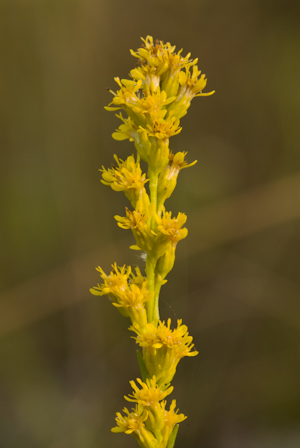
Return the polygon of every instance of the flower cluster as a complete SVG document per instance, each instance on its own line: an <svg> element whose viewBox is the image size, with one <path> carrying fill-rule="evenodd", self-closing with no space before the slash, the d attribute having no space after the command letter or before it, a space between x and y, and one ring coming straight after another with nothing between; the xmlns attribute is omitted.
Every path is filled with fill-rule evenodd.
<svg viewBox="0 0 300 448"><path fill-rule="evenodd" d="M176 400L173 400L169 410L166 410L166 400L163 399L172 392L173 387L169 387L161 388L157 383L154 375L153 378L144 382L140 379L136 379L142 388L140 390L134 381L130 382L133 392L132 394L124 398L128 401L137 403L130 413L126 407L123 412L127 415L123 416L118 412L116 419L117 426L111 429L114 432L124 432L128 434L133 434L142 448L167 448L170 438L176 425L186 419L186 416L175 411L176 404Z"/></svg>
<svg viewBox="0 0 300 448"><path fill-rule="evenodd" d="M102 172L102 183L106 185L110 185L113 190L118 191L123 191L131 203L132 207L142 211L148 209L150 203L148 195L144 186L148 181L146 174L143 174L139 163L139 155L136 163L133 155L128 157L126 161L121 160L120 161L116 155L114 157L118 165L106 170L103 166L101 170Z"/></svg>
<svg viewBox="0 0 300 448"><path fill-rule="evenodd" d="M159 298L160 290L173 266L178 242L187 237L186 216L183 212L174 217L165 207L165 202L172 194L176 186L179 173L182 169L193 166L196 162L189 163L185 160L187 152L172 153L169 148L169 139L181 131L180 119L185 116L194 97L210 95L215 92L203 93L207 80L197 67L197 59L192 60L189 54L182 56L182 49L178 53L173 45L159 41L154 42L152 36L147 36L141 48L130 53L138 60L138 64L130 73L130 79L114 78L118 86L116 92L111 91L113 98L106 110L119 111L116 116L123 122L111 136L120 141L127 139L134 143L138 156L130 155L125 161L114 156L116 164L109 169L102 167L102 183L109 186L115 191L123 191L133 209L126 208L124 216L115 216L118 226L133 233L135 242L130 249L142 251L146 262L145 278L137 267L134 273L131 267L112 265L113 269L108 276L102 268L98 267L102 283L91 289L93 295L108 295L121 314L131 320L130 330L136 334L135 339L142 352L138 351L138 358L143 380L137 379L140 389L134 381L129 382L134 392L125 399L136 404L131 411L124 407L124 416L117 412L116 425L111 431L132 434L137 440L141 448L173 448L179 423L187 417L175 411L176 403L174 399L168 411L165 398L174 390L170 385L180 359L197 355L186 325L178 319L177 328L171 329L171 320L161 321L159 315ZM146 162L148 166L146 175L139 162Z"/></svg>
<svg viewBox="0 0 300 448"><path fill-rule="evenodd" d="M132 274L131 267L124 266L118 269L116 262L113 266L113 271L107 276L104 272L101 267L97 268L103 280L103 284L98 284L98 286L91 289L90 290L93 295L108 295L112 300L112 304L117 307L123 316L130 317L132 323L137 324L143 328L145 328L147 324L147 317L144 304L148 301L154 293L150 294L147 288L147 279L141 275L139 268L136 268L136 275Z"/></svg>
<svg viewBox="0 0 300 448"><path fill-rule="evenodd" d="M193 338L189 335L187 326L182 324L182 320L177 320L177 327L173 330L170 328L172 319L168 319L167 323L159 321L158 327L149 322L143 329L137 324L129 328L138 335L134 338L139 346L143 348L143 357L146 368L150 376L155 375L158 383L163 386L171 382L175 374L177 365L182 357L189 356L195 356L199 353L192 350L194 346L192 343Z"/></svg>
<svg viewBox="0 0 300 448"><path fill-rule="evenodd" d="M205 88L207 81L204 75L197 69L197 59L191 61L189 53L185 58L181 54L182 50L175 54L175 47L158 41L154 44L152 36L143 39L144 46L136 51L130 51L139 61L138 67L130 71L131 80L114 79L121 88L115 92L111 91L114 97L111 103L106 109L113 110L123 109L127 115L126 119L121 114L117 115L123 122L112 136L117 140L131 139L134 143L140 158L147 162L152 171L158 173L165 169L169 161L169 138L181 132L180 120L187 112L192 100L196 96L207 96L215 92L204 93L201 91Z"/></svg>

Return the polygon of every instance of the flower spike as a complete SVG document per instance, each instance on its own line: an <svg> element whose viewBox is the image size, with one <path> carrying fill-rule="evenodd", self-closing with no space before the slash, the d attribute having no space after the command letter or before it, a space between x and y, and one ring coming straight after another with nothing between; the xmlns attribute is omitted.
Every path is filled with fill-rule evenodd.
<svg viewBox="0 0 300 448"><path fill-rule="evenodd" d="M110 168L101 167L102 183L117 192L123 191L130 204L125 210L125 216L116 215L115 219L120 229L131 230L136 243L129 247L142 252L141 258L144 264L145 277L139 267L118 266L115 262L108 276L101 267L97 268L102 281L90 290L93 295L100 296L107 295L122 315L130 318L131 324L129 328L139 348L138 357L142 378L130 382L133 391L124 398L135 404L134 408L116 414L116 425L111 432L130 434L135 438L141 448L174 448L179 424L187 418L176 409L176 401L172 400L168 411L167 399L174 389L171 384L180 360L185 357L195 357L198 353L194 348L193 339L189 334L187 326L179 319L175 328L171 328L171 319L160 321L159 304L160 291L173 267L178 243L188 235L185 225L188 216L180 212L175 216L165 208L165 202L174 192L180 171L195 165L196 161L189 164L186 160L187 151L180 151L174 154L170 149L170 139L181 132L181 119L186 115L193 98L212 95L214 91L205 93L207 78L198 68L198 59L192 59L190 53L183 55L183 50L175 51L177 47L159 40L154 41L153 36L146 36L136 51L130 50L131 54L137 61L137 66L130 71L130 79L114 78L118 88L109 91L113 98L105 110L117 112L116 117L122 122L112 135L116 141L130 140L138 154L129 156L123 160L114 155L114 165Z"/></svg>

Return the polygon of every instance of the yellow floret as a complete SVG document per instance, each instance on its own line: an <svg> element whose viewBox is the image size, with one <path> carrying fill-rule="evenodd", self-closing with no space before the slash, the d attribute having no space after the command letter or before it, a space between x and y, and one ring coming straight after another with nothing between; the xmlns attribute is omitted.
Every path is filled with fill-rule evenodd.
<svg viewBox="0 0 300 448"><path fill-rule="evenodd" d="M134 157L134 155L130 156L124 161L120 159L115 155L114 155L117 165L112 168L107 170L103 167L100 171L102 171L102 183L111 186L112 189L116 191L123 191L131 203L133 207L142 211L148 209L150 202L149 197L144 187L148 180L145 173L143 175L139 162L140 158L138 154L136 163Z"/></svg>
<svg viewBox="0 0 300 448"><path fill-rule="evenodd" d="M187 228L182 228L186 221L188 217L183 213L178 213L177 217L172 218L172 212L166 212L163 206L162 213L162 217L156 216L156 221L158 225L158 230L165 235L166 235L175 247L179 240L186 238L188 232Z"/></svg>
<svg viewBox="0 0 300 448"><path fill-rule="evenodd" d="M198 351L192 351L194 345L192 342L193 338L189 335L187 326L183 325L181 320L177 320L177 328L171 330L171 319L168 319L167 323L160 321L157 328L152 324L147 324L143 329L136 325L130 327L130 330L135 332L138 335L135 337L137 344L143 348L143 358L149 375L155 375L158 384L162 385L170 383L176 371L176 368L181 358L186 356L190 357L198 355Z"/></svg>
<svg viewBox="0 0 300 448"><path fill-rule="evenodd" d="M124 398L128 401L135 402L143 406L148 412L148 419L146 424L148 428L152 430L156 437L159 438L160 434L165 422L165 416L164 407L159 403L174 390L172 386L161 389L159 385L155 382L157 381L154 375L152 379L147 379L145 383L141 379L137 379L137 381L142 387L140 390L134 381L130 381L131 386L134 392L132 394Z"/></svg>
<svg viewBox="0 0 300 448"><path fill-rule="evenodd" d="M103 280L102 284L90 289L90 292L94 295L108 295L111 297L113 305L118 308L122 315L131 319L132 324L137 324L142 327L145 327L147 323L147 315L145 307L145 303L149 301L153 294L148 292L146 278L142 277L139 268L136 269L136 276L131 271L131 267L124 266L120 268L115 263L113 266L113 271L107 276L100 266L97 268Z"/></svg>

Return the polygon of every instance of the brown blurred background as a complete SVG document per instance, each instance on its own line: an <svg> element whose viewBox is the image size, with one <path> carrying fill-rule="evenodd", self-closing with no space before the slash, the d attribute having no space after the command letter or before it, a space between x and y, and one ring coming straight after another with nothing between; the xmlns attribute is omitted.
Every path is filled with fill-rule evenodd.
<svg viewBox="0 0 300 448"><path fill-rule="evenodd" d="M113 262L143 266L143 261L127 248L134 242L130 232L118 228L112 216L124 213L125 197L100 184L98 168L112 164L114 152L124 159L135 150L130 142L114 142L110 135L119 124L113 113L103 111L112 98L106 88L117 89L113 76L126 77L136 61L128 51L140 47L140 37L149 34L191 52L208 78L207 91L216 89L214 97L196 98L183 122L183 132L170 140L172 152L188 150L188 161L198 160L197 166L181 172L178 185L166 208L187 213L189 237L178 245L176 263L161 296L161 318L183 319L188 325L200 356L181 361L174 382L177 405L189 418L181 424L176 448L287 448L300 446L300 281L299 277L300 243L300 86L300 3L294 0L185 0L124 1L120 0L6 0L0 1L1 91L1 220L0 383L0 446L4 448L104 448L137 446L132 436L110 434L115 415L126 403L122 396L130 392L128 381L139 376L134 343L127 330L129 324L106 299L92 296L88 289L99 281L95 266L100 265L108 272Z"/></svg>

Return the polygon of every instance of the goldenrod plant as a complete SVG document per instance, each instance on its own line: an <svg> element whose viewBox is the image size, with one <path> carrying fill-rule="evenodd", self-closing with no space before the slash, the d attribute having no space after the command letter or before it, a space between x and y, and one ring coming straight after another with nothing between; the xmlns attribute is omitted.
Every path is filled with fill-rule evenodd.
<svg viewBox="0 0 300 448"><path fill-rule="evenodd" d="M188 164L185 159L187 152L172 153L169 148L169 139L181 131L180 120L186 113L194 97L210 95L215 92L203 93L207 80L197 67L197 59L192 60L189 53L184 57L170 43L154 42L150 35L143 40L142 47L130 53L138 60L137 66L130 73L131 80L115 78L120 90L110 91L114 98L106 110L111 111L123 110L127 116L119 112L116 116L123 122L111 136L118 141L128 139L134 143L138 155L131 155L124 161L115 156L116 165L109 169L102 168L102 183L117 191L123 191L132 206L126 209L126 216L114 216L121 229L131 229L136 243L130 248L145 253L145 277L138 268L133 269L129 266L118 267L116 263L112 265L112 270L108 275L98 266L102 283L91 289L92 294L109 296L122 315L129 318L131 322L129 329L141 350L137 351L142 378L130 382L133 393L124 399L136 405L130 410L124 407L123 414L117 413L116 424L111 432L133 434L141 448L173 448L180 422L186 419L185 415L179 414L173 399L168 410L165 398L172 393L173 388L170 384L174 376L180 359L197 355L186 325L180 319L173 329L170 319L161 322L159 312L159 296L161 287L167 282L166 277L173 268L177 243L187 236L188 230L184 227L187 217L183 212L174 217L165 207L165 202L174 191L180 170L194 165L196 161ZM147 174L141 169L140 159L148 165Z"/></svg>

